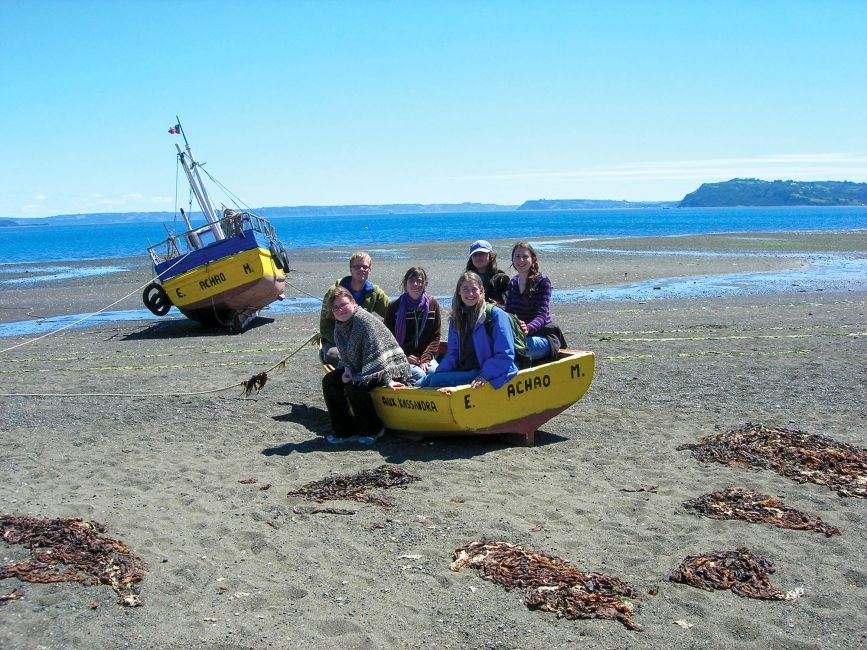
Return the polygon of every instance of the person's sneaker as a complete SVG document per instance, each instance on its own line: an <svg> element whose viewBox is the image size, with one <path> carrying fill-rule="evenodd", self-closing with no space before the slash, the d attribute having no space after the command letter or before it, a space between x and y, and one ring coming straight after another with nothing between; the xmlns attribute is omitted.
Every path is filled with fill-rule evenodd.
<svg viewBox="0 0 867 650"><path fill-rule="evenodd" d="M326 437L327 443L335 445L361 441L362 436L355 434L356 435L339 436L332 433Z"/></svg>
<svg viewBox="0 0 867 650"><path fill-rule="evenodd" d="M371 445L381 438L382 438L385 433L385 428L383 428L378 432L368 436L362 436L357 439L359 443L367 445Z"/></svg>

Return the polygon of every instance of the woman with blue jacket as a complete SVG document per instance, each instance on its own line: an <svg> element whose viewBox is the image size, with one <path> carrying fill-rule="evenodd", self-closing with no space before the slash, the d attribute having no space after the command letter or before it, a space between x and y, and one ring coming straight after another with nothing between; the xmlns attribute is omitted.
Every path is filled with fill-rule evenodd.
<svg viewBox="0 0 867 650"><path fill-rule="evenodd" d="M480 276L473 272L465 272L459 277L452 303L452 309L448 332L448 350L434 372L428 375L417 385L423 387L448 387L469 384L474 389L488 382L495 390L501 387L517 374L518 370L515 364L515 351L510 319L507 313L497 307L491 308L490 326L486 326L486 305L484 288Z"/></svg>

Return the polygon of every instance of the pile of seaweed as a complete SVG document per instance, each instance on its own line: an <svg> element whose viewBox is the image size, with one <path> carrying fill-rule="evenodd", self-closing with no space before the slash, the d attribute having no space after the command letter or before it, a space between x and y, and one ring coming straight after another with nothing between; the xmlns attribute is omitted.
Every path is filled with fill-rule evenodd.
<svg viewBox="0 0 867 650"><path fill-rule="evenodd" d="M791 508L776 498L743 488L731 487L706 494L684 502L682 505L689 510L708 517L718 519L738 519L756 523L767 523L784 529L812 530L823 533L827 536L840 535L839 529L826 523L818 516Z"/></svg>
<svg viewBox="0 0 867 650"><path fill-rule="evenodd" d="M387 507L394 507L394 500L389 497L367 493L366 490L372 487L385 488L398 487L403 488L410 483L420 480L420 478L410 474L401 468L389 465L384 465L372 470L364 470L352 475L337 475L309 483L296 490L288 492L288 496L296 496L322 503L327 500L347 499L365 503L372 503Z"/></svg>
<svg viewBox="0 0 867 650"><path fill-rule="evenodd" d="M618 578L596 573L586 573L568 565L567 561L554 556L502 542L475 541L455 549L451 570L458 571L466 565L476 568L482 578L499 584L509 591L516 587L525 588L525 604L530 608L556 613L558 617L590 619L595 618L617 620L630 630L642 630L632 617L633 607L624 597L637 599L637 593L633 587Z"/></svg>
<svg viewBox="0 0 867 650"><path fill-rule="evenodd" d="M733 551L714 552L693 556L689 556L670 572L668 581L684 583L705 590L729 589L738 596L758 599L791 600L801 595L802 591L783 592L770 585L769 575L775 571L773 563L764 557L754 554L745 547L740 547Z"/></svg>
<svg viewBox="0 0 867 650"><path fill-rule="evenodd" d="M128 546L121 541L102 535L107 530L105 526L95 521L86 522L79 518L66 518L44 519L2 514L0 518L0 535L7 544L23 544L30 550L31 559L0 567L0 580L11 576L30 583L46 583L74 581L91 585L108 584L118 595L118 603L131 607L143 605L138 588L145 575L142 559L133 554Z"/></svg>
<svg viewBox="0 0 867 650"><path fill-rule="evenodd" d="M705 462L713 461L732 466L772 469L782 475L800 482L810 482L826 486L843 496L867 497L867 451L820 435L747 423L744 427L704 438L697 444L679 445L678 450L689 449L697 460Z"/></svg>

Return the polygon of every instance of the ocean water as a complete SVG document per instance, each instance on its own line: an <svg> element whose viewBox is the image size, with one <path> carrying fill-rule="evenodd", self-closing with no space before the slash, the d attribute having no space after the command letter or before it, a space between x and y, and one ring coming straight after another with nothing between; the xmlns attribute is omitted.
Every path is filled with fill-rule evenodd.
<svg viewBox="0 0 867 650"><path fill-rule="evenodd" d="M399 243L444 241L471 241L478 238L495 239L531 239L561 237L658 236L737 232L838 231L867 229L867 208L842 208L733 208L593 210L402 214L326 217L273 217L269 219L286 245L295 248L324 248L348 245L361 249ZM0 227L0 265L37 262L54 263L66 261L95 260L146 255L147 242L155 243L167 237L163 223L124 223L111 225L53 225ZM175 228L184 230L180 221Z"/></svg>
<svg viewBox="0 0 867 650"><path fill-rule="evenodd" d="M835 255L810 255L810 270L740 273L680 278L662 278L610 287L584 288L562 288L553 290L552 303L568 303L590 303L599 301L646 302L650 300L697 297L714 297L751 294L764 294L785 291L811 292L824 291L867 290L867 260ZM118 321L184 319L174 307L167 316L159 318L144 308L138 310L107 311L96 314L76 314L6 323L0 323L0 337L38 335L62 328L81 328ZM260 312L265 317L277 317L282 314L318 313L322 304L319 298L293 296L274 303ZM450 304L451 296L437 295L437 300L445 305ZM670 252L671 255L683 255L684 251Z"/></svg>
<svg viewBox="0 0 867 650"><path fill-rule="evenodd" d="M452 214L448 213L341 217L279 217L270 219L284 243L292 248L328 248L352 243L352 248L375 248L381 256L390 244L443 241L467 241L481 237L492 239L544 239L538 246L540 252L557 248L582 253L601 252L582 249L582 239L601 237L672 236L726 232L867 231L867 208L707 208L703 209L661 209L492 212ZM104 260L146 255L147 241L156 242L165 237L165 229L159 222L117 225L0 227L0 298L4 287L28 285L70 277L114 273L125 269ZM559 287L552 296L552 302L630 301L788 291L867 290L867 259L840 255L810 255L810 269L787 272L734 274L684 278L662 278L603 289ZM41 334L63 327L86 327L113 321L158 319L144 308L136 310L106 311L95 315L81 314L0 324L0 337ZM294 297L273 304L262 313L267 316L291 313L314 313L320 308L319 299ZM10 277L20 271L22 263L41 263L29 268L28 277ZM646 251L646 255L685 255L686 251ZM63 266L63 262L90 260L90 265ZM612 249L607 253L636 255L634 251ZM183 318L174 308L166 318Z"/></svg>

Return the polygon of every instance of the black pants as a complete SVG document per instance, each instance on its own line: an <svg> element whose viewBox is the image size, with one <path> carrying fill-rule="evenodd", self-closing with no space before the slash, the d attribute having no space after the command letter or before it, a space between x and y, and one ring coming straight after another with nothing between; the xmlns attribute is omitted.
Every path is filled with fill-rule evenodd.
<svg viewBox="0 0 867 650"><path fill-rule="evenodd" d="M334 346L333 342L328 341L323 339L320 351L320 360L325 364L335 367L339 364L340 360L338 349Z"/></svg>
<svg viewBox="0 0 867 650"><path fill-rule="evenodd" d="M375 411L369 389L352 383L343 383L342 379L343 369L336 369L324 376L322 381L323 393L334 434L338 436L347 436L356 434L365 435L373 435L380 431L382 423Z"/></svg>

